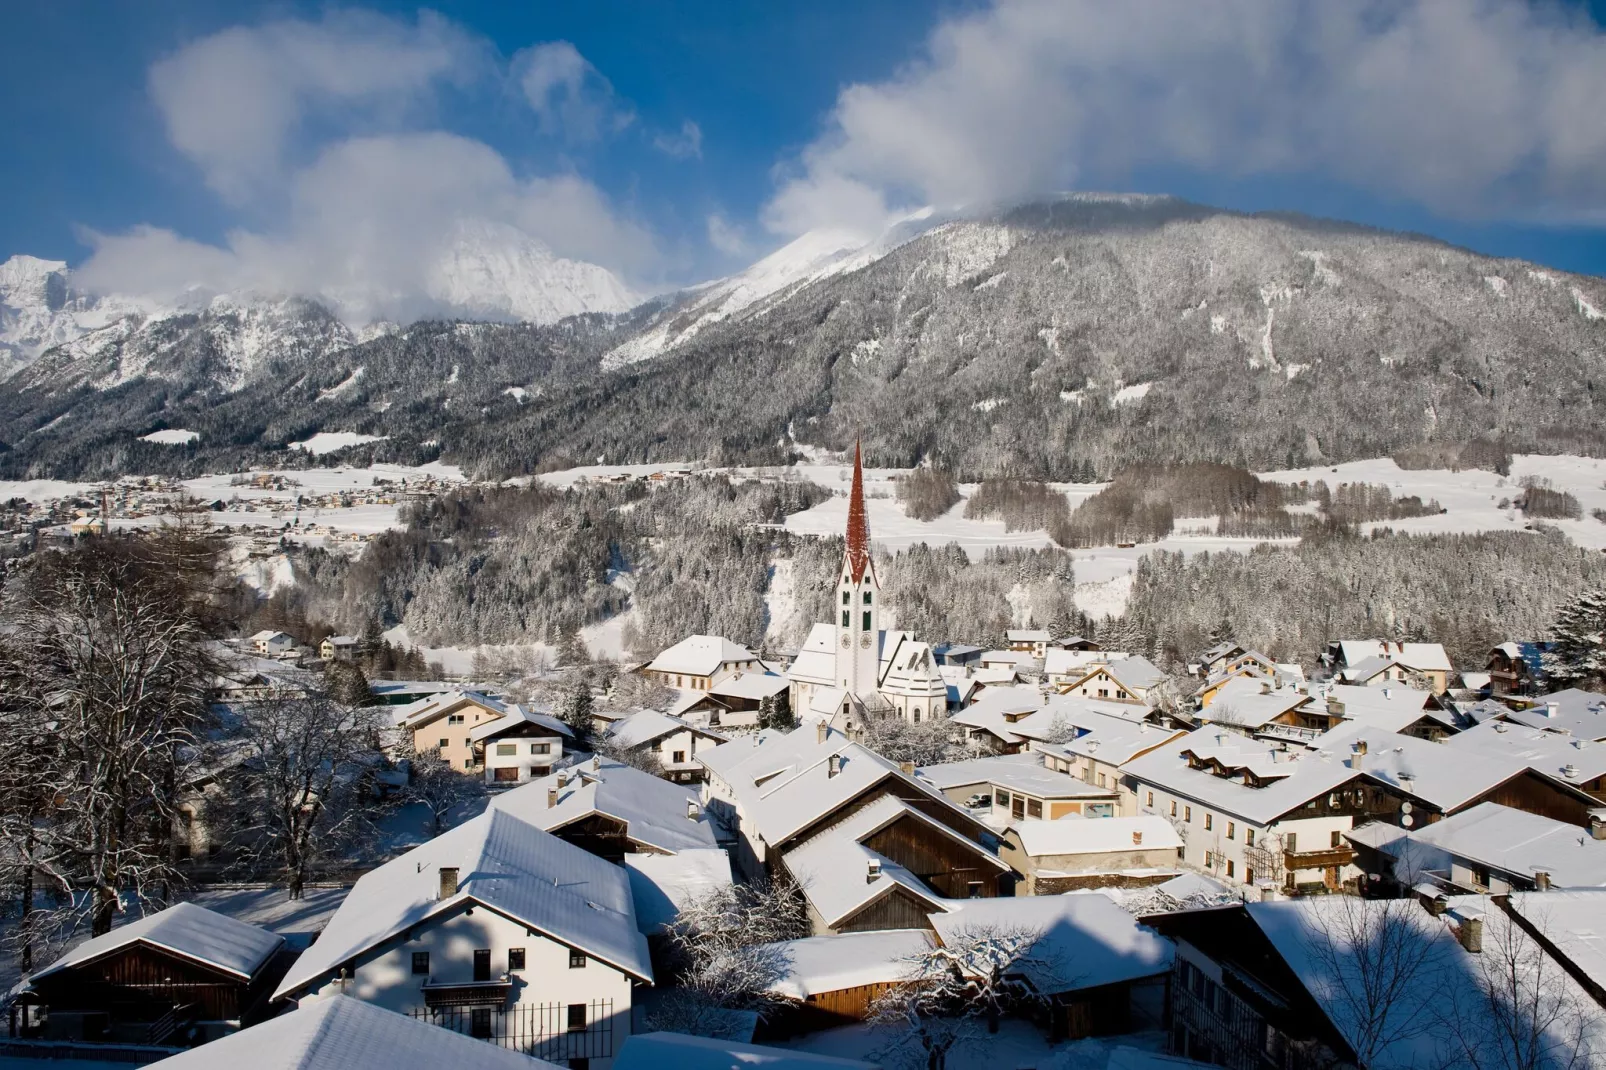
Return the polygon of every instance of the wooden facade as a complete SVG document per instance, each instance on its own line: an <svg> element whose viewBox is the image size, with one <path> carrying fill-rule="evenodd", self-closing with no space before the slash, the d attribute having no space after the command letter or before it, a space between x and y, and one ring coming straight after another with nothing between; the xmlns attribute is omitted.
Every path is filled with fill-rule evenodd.
<svg viewBox="0 0 1606 1070"><path fill-rule="evenodd" d="M627 822L601 814L592 814L568 824L550 830L551 834L592 854L616 864L622 864L625 855L633 853L658 854L664 853L629 839Z"/></svg>
<svg viewBox="0 0 1606 1070"><path fill-rule="evenodd" d="M914 895L900 885L894 885L888 893L882 895L855 913L843 919L829 930L836 934L904 929L933 929L928 915L938 906Z"/></svg>
<svg viewBox="0 0 1606 1070"><path fill-rule="evenodd" d="M865 846L907 869L944 898L981 898L998 896L1001 890L1000 877L1008 872L1008 866L1000 862L978 843L969 848L917 818L905 815L863 841Z"/></svg>

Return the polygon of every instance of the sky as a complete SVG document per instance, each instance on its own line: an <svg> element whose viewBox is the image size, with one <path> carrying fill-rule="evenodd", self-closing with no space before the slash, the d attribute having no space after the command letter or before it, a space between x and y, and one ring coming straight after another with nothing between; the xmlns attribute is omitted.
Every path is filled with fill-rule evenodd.
<svg viewBox="0 0 1606 1070"><path fill-rule="evenodd" d="M9 7L0 45L0 257L20 252L70 262L91 288L161 297L197 285L315 292L380 315L430 285L429 265L465 233L530 236L560 256L602 264L644 294L731 273L811 228L869 236L914 207L1006 204L1061 190L1154 191L1239 210L1297 211L1432 235L1482 251L1606 276L1606 0L1211 0L948 0L919 4L890 0L441 3L435 5L57 0Z"/></svg>

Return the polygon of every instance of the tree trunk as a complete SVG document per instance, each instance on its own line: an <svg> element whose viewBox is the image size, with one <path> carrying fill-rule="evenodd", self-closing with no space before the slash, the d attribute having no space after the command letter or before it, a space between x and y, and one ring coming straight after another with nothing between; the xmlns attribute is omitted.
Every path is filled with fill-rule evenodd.
<svg viewBox="0 0 1606 1070"><path fill-rule="evenodd" d="M31 826L27 836L22 881L19 928L21 937L21 945L19 953L19 971L25 976L32 973L34 959L33 936L32 930L34 907L34 876L31 857L35 841Z"/></svg>

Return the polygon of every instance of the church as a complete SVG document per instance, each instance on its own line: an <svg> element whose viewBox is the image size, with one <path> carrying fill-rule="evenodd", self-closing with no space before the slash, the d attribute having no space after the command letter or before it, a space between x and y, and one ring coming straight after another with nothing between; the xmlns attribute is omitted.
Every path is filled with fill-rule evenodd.
<svg viewBox="0 0 1606 1070"><path fill-rule="evenodd" d="M928 644L916 641L909 632L880 629L881 591L872 556L864 495L861 453L856 444L844 557L839 570L833 622L815 624L788 672L790 703L795 715L804 721L823 721L845 730L855 728L871 717L894 715L916 722L946 715L947 690Z"/></svg>

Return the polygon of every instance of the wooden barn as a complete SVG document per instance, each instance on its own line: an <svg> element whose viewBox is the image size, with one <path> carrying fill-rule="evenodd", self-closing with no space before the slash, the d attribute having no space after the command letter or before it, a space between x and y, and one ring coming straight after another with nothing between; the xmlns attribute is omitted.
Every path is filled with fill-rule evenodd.
<svg viewBox="0 0 1606 1070"><path fill-rule="evenodd" d="M866 1020L875 1001L910 975L911 961L930 951L936 943L929 929L906 929L812 937L767 946L782 965L768 992L781 1001L761 1022L756 1040L777 1040Z"/></svg>
<svg viewBox="0 0 1606 1070"><path fill-rule="evenodd" d="M166 1044L193 1031L197 1039L206 1039L264 1019L274 985L289 963L280 953L283 937L193 904L182 903L86 941L32 977L21 1002L31 1007L27 1032L51 1039Z"/></svg>

